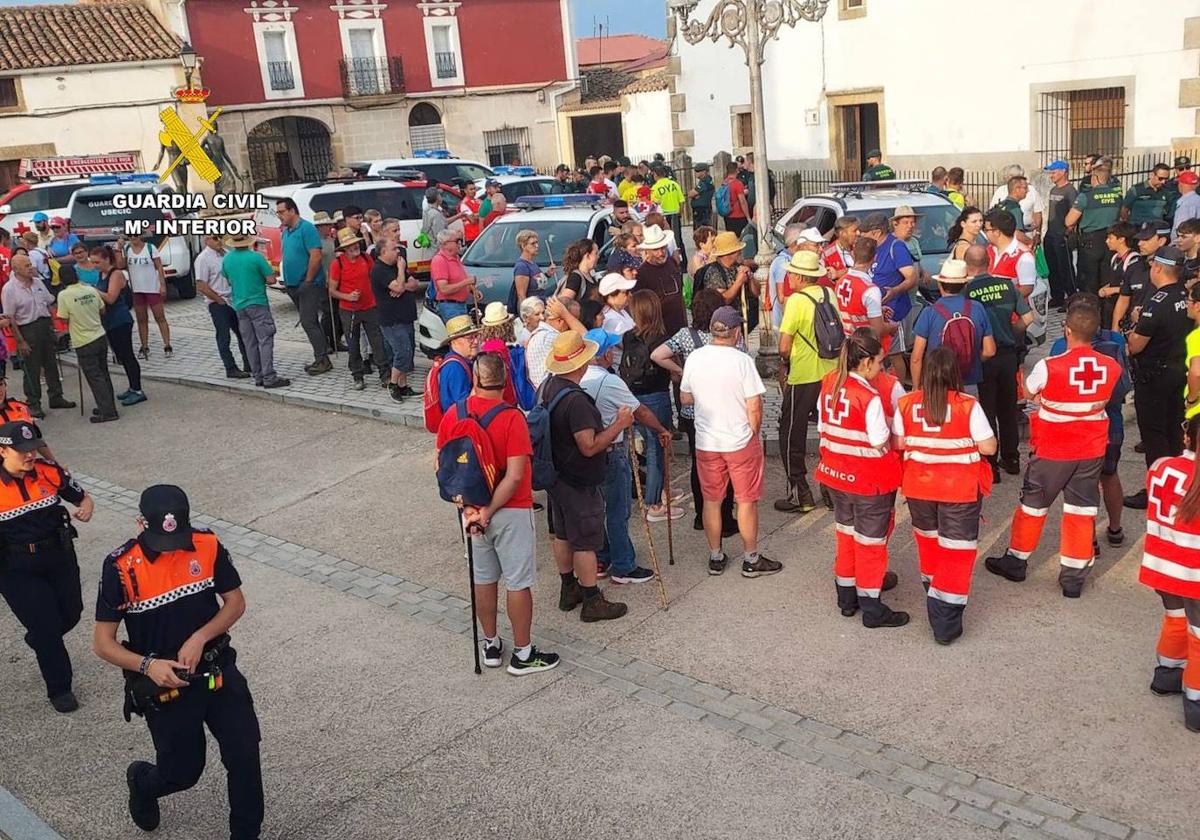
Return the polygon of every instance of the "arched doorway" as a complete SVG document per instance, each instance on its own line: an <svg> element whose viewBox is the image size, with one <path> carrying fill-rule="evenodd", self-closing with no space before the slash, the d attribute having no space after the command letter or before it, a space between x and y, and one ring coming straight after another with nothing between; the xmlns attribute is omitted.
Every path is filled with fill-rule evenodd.
<svg viewBox="0 0 1200 840"><path fill-rule="evenodd" d="M247 136L247 152L254 189L286 183L326 178L334 165L329 130L318 120L303 117L285 116L270 119L254 127Z"/></svg>
<svg viewBox="0 0 1200 840"><path fill-rule="evenodd" d="M423 102L417 104L411 108L408 117L411 147L414 152L424 150L441 149L446 147L445 132L440 112L431 104Z"/></svg>

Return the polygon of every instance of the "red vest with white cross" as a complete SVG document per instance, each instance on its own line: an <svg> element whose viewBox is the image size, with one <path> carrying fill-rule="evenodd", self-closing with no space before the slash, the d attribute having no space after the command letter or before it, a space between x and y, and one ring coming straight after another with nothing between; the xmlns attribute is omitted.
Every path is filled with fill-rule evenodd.
<svg viewBox="0 0 1200 840"><path fill-rule="evenodd" d="M1178 508L1194 478L1196 466L1193 454L1187 451L1181 456L1162 458L1153 465L1147 476L1147 520L1143 559L1139 575L1140 582L1154 589L1185 598L1200 599L1200 518L1185 522L1178 518Z"/></svg>
<svg viewBox="0 0 1200 840"><path fill-rule="evenodd" d="M1121 368L1117 361L1088 347L1075 347L1061 355L1045 359L1048 380L1039 395L1040 407L1031 420L1031 444L1039 458L1060 461L1080 461L1104 456L1107 446L1109 420L1105 408L1121 376Z"/></svg>
<svg viewBox="0 0 1200 840"><path fill-rule="evenodd" d="M870 326L864 299L865 293L871 289L876 288L870 277L852 268L836 285L835 294L844 332L848 336L858 328ZM885 356L891 344L891 336L885 336L882 340Z"/></svg>
<svg viewBox="0 0 1200 840"><path fill-rule="evenodd" d="M835 370L824 378L818 404L821 418L820 443L820 462L814 474L815 480L833 489L864 496L894 492L900 484L900 461L897 453L886 446L882 449L870 445L865 417L871 401L880 399L878 392L856 376L850 375L835 392L837 374Z"/></svg>
<svg viewBox="0 0 1200 840"><path fill-rule="evenodd" d="M923 392L916 391L900 399L898 408L903 428L904 465L902 490L906 498L951 503L973 502L991 492L992 478L990 464L981 456L971 433L970 418L977 401L971 395L951 391L948 395L949 418L934 419L927 416Z"/></svg>
<svg viewBox="0 0 1200 840"><path fill-rule="evenodd" d="M1023 247L1019 246L1010 253L999 253L994 245L988 245L987 250L989 261L989 275L1011 279L1016 283L1018 276L1017 266L1022 256L1029 251Z"/></svg>

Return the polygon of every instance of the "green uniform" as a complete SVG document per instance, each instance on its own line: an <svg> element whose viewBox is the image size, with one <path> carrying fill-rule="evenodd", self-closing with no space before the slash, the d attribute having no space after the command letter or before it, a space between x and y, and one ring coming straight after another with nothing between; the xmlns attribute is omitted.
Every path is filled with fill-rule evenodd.
<svg viewBox="0 0 1200 840"><path fill-rule="evenodd" d="M1139 226L1149 222L1164 222L1167 218L1168 205L1173 203L1168 189L1164 186L1156 190L1151 188L1147 182L1142 182L1131 187L1125 196L1122 206L1129 209L1128 222Z"/></svg>
<svg viewBox="0 0 1200 840"><path fill-rule="evenodd" d="M1094 186L1087 192L1080 193L1074 204L1074 209L1081 210L1082 216L1078 225L1079 230L1084 233L1103 231L1118 221L1123 200L1119 182L1112 180L1102 186Z"/></svg>
<svg viewBox="0 0 1200 840"><path fill-rule="evenodd" d="M1024 212L1019 202L1011 197L1006 198L996 205L996 209L1000 209L1005 211L1012 215L1016 224L1016 230L1021 231L1025 231L1024 216Z"/></svg>
<svg viewBox="0 0 1200 840"><path fill-rule="evenodd" d="M894 170L886 164L880 163L869 168L864 172L862 177L863 181L894 180L896 177Z"/></svg>

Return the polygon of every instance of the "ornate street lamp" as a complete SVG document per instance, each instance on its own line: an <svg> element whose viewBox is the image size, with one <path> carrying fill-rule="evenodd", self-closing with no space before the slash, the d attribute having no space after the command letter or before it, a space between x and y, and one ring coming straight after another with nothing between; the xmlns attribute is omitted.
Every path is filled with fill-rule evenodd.
<svg viewBox="0 0 1200 840"><path fill-rule="evenodd" d="M755 221L758 231L757 277L762 288L768 288L768 267L774 256L771 241L770 194L762 83L762 70L767 42L778 37L778 31L782 26L793 27L801 21L817 22L825 15L829 0L717 0L711 13L703 21L690 18L700 3L695 0L670 0L669 7L679 18L681 35L689 44L696 45L707 39L717 43L723 38L728 40L730 48L736 45L742 48L749 71L750 100L755 164L756 216ZM778 356L777 338L771 329L769 312L765 311L761 315L760 356Z"/></svg>
<svg viewBox="0 0 1200 840"><path fill-rule="evenodd" d="M192 76L197 64L198 55L189 43L185 41L182 45L180 51L179 56L185 75L185 87L190 89L192 82Z"/></svg>

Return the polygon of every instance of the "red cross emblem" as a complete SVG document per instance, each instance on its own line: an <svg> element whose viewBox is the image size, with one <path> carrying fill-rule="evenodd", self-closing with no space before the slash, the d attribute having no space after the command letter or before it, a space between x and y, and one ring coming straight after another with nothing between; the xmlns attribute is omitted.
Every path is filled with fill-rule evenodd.
<svg viewBox="0 0 1200 840"><path fill-rule="evenodd" d="M918 403L914 405L912 414L915 422L919 423L924 431L931 433L938 431L942 424L930 425L924 416L923 407L923 403Z"/></svg>
<svg viewBox="0 0 1200 840"><path fill-rule="evenodd" d="M837 406L837 412L834 411L834 401L832 395L827 395L825 399L825 412L830 423L840 425L850 412L851 407L844 390L838 391Z"/></svg>
<svg viewBox="0 0 1200 840"><path fill-rule="evenodd" d="M15 226L13 230L18 236L22 236L23 234L32 230L23 220Z"/></svg>
<svg viewBox="0 0 1200 840"><path fill-rule="evenodd" d="M1108 371L1093 357L1085 356L1069 370L1069 382L1078 388L1081 395L1088 396L1095 395L1108 380Z"/></svg>
<svg viewBox="0 0 1200 840"><path fill-rule="evenodd" d="M1172 504L1165 512L1163 506L1169 492L1181 499L1186 491L1185 485L1188 475L1183 472L1172 467L1168 467L1150 482L1148 496L1148 503L1155 511L1154 515L1156 519L1168 523L1173 523L1177 510L1177 504Z"/></svg>
<svg viewBox="0 0 1200 840"><path fill-rule="evenodd" d="M844 311L849 305L852 295L851 281L847 278L842 280L837 286L836 295L838 302Z"/></svg>

